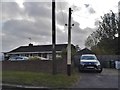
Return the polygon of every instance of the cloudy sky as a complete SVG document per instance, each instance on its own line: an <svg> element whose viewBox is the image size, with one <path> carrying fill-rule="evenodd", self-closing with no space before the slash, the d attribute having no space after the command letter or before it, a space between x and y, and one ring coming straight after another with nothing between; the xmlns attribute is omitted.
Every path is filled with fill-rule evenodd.
<svg viewBox="0 0 120 90"><path fill-rule="evenodd" d="M35 0L33 3L32 0L5 0L0 3L0 13L2 13L0 19L0 25L1 31L0 36L2 48L2 52L10 51L11 50L20 46L28 45L30 42L34 44L35 45L51 44L52 42L52 22L51 24L52 20L51 1L53 0ZM57 24L56 31L56 42L59 43L67 43L67 36L68 28L64 24L68 23L68 10L70 6L73 10L72 15L72 23L74 23L74 27L72 27L72 43L75 45L79 45L80 48L85 48L84 44L87 37L89 35L94 31L97 29L98 24L98 20L100 20L100 16L102 16L106 13L110 12L110 10L114 10L112 11L116 13L118 12L118 4L119 0L63 0L59 0L59 2L56 2L56 26ZM47 1L45 2L42 1Z"/></svg>

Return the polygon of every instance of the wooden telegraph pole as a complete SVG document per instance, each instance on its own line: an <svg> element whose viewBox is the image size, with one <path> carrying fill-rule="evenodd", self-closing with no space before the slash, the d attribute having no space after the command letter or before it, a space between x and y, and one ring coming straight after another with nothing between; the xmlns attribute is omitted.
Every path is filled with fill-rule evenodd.
<svg viewBox="0 0 120 90"><path fill-rule="evenodd" d="M52 68L53 71L52 72L54 76L56 73L57 68L56 70L57 66L56 68L56 29L55 16L55 0L52 0L52 60L53 58L52 63L53 61L52 65L53 63Z"/></svg>
<svg viewBox="0 0 120 90"><path fill-rule="evenodd" d="M71 76L71 13L72 15L71 10L72 12L71 8L69 8L69 12L68 25L68 41L67 54L67 75L70 76Z"/></svg>

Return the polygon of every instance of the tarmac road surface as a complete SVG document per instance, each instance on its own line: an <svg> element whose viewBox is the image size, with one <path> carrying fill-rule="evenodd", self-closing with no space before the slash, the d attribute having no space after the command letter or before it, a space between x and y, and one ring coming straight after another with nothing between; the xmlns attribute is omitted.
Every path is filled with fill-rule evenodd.
<svg viewBox="0 0 120 90"><path fill-rule="evenodd" d="M120 77L118 77L118 70L114 69L103 69L102 73L88 72L83 72L81 73L80 71L80 77L78 81L73 87L74 88L90 88L88 89L93 88L109 88L109 89L113 88L113 90L116 88L118 88L119 85L120 87L120 85L117 84L120 84L118 81L120 80Z"/></svg>

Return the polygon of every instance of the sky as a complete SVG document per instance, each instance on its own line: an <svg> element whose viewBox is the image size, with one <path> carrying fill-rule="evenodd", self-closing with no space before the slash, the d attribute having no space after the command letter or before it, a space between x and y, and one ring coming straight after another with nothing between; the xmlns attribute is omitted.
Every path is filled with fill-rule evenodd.
<svg viewBox="0 0 120 90"><path fill-rule="evenodd" d="M3 52L7 52L16 48L20 46L25 46L29 44L29 43L33 43L35 45L41 45L52 44L52 11L51 2L49 2L53 0L35 0L34 2L31 0L3 0L0 4L0 13L2 13L0 17L0 29L1 27L0 34L0 38L1 42L0 43L2 47L1 46L1 51ZM57 0L56 5L56 43L59 44L67 44L68 39L67 38L68 27L64 25L68 23L68 13L69 7L71 7L73 11L72 12L72 24L75 24L72 28L72 44L77 45L81 48L81 49L85 47L84 43L87 38L93 31L97 30L98 24L98 20L99 22L101 15L102 17L105 13L109 13L111 9L114 13L118 13L118 3L120 0L59 0L59 3Z"/></svg>

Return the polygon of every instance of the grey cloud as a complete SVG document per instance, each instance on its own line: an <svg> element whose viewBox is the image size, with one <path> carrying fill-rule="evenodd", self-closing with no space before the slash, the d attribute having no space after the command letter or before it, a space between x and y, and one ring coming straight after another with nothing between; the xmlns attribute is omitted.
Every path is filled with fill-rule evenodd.
<svg viewBox="0 0 120 90"><path fill-rule="evenodd" d="M52 13L51 12L51 4L47 2L46 3L44 2L26 2L24 3L25 11L25 12L28 16L36 18L42 18L40 17L45 18L51 18Z"/></svg>
<svg viewBox="0 0 120 90"><path fill-rule="evenodd" d="M84 4L87 9L90 5L88 4Z"/></svg>
<svg viewBox="0 0 120 90"><path fill-rule="evenodd" d="M82 48L84 48L84 44L86 39L95 29L87 27L88 28L82 29L80 28L80 24L78 22L74 21L73 24L74 22L74 26L72 28L72 43L75 43L73 44L78 45Z"/></svg>
<svg viewBox="0 0 120 90"><path fill-rule="evenodd" d="M92 6L89 4L84 4L86 9L88 9L88 11L91 15L92 14L96 13Z"/></svg>
<svg viewBox="0 0 120 90"><path fill-rule="evenodd" d="M64 0L64 3L63 1L61 2L56 2L56 9L58 12L61 11L68 11L69 6L67 2Z"/></svg>
<svg viewBox="0 0 120 90"><path fill-rule="evenodd" d="M24 39L28 39L26 38L31 37L33 40L33 42L38 42L42 43L45 42L43 43L47 42L51 42L51 38L50 40L51 34L51 25L45 25L45 23L41 22L41 25L37 25L36 23L31 22L23 20L11 20L5 23L4 24L3 29L2 27L3 32L1 33L5 34L2 39L3 41L3 49L4 51L5 47L14 46L12 45L17 46L18 44L18 46L22 44L24 44L27 42L25 41L24 40ZM40 22L38 23L40 24Z"/></svg>
<svg viewBox="0 0 120 90"><path fill-rule="evenodd" d="M71 39L73 40L71 40L74 45L78 45L82 48L84 48L84 44L87 37L94 31L96 30L88 27L84 29L82 29L80 28L80 24L77 22L73 20L74 25L71 30L72 38ZM67 35L68 36L67 34L68 30L67 28L64 30L63 31L58 28L57 31L57 39L59 43L67 43L68 39ZM64 33L62 32L65 31Z"/></svg>
<svg viewBox="0 0 120 90"><path fill-rule="evenodd" d="M3 10L1 11L0 11L2 14L2 19L5 19L14 18L22 14L21 10L16 2L2 2L0 7L1 9L0 10Z"/></svg>
<svg viewBox="0 0 120 90"><path fill-rule="evenodd" d="M74 26L72 28L73 33L75 34L79 33L80 29L81 31L80 24L77 22L73 21Z"/></svg>
<svg viewBox="0 0 120 90"><path fill-rule="evenodd" d="M82 8L74 5L71 6L71 7L73 11L73 12L78 11L82 10L80 9Z"/></svg>
<svg viewBox="0 0 120 90"><path fill-rule="evenodd" d="M3 48L2 46L2 51L9 51L17 47L25 45L28 45L30 42L28 38L30 37L28 36L24 36L24 38L22 37L18 37L20 36L16 37L15 35L6 35L8 36L3 36L2 39L2 44ZM35 35L31 36L32 40L31 39L32 43L35 42L37 42L39 45L44 44L50 44L51 42L51 37L45 37L38 35L40 36L36 36Z"/></svg>
<svg viewBox="0 0 120 90"><path fill-rule="evenodd" d="M27 20L26 18L21 20L13 19L14 17L11 19L12 18L8 16L12 14L13 15L17 15L14 13L19 13L21 12L19 7L17 5L18 9L17 10L10 12L9 9L8 9L8 13L7 11L6 14L9 19L8 21L4 22L3 26L2 27L3 32L2 33L4 34L2 40L3 51L8 51L16 47L20 47L18 46L29 44L29 42L28 38L30 37L32 38L32 42L36 42L39 44L51 44L52 36L51 38L52 33L51 16L51 5L50 3L32 2L25 2L24 5L25 6L23 11L22 11L25 16L26 14L29 19L32 18L35 20L33 21ZM81 47L85 46L84 45L84 42L88 35L91 33L92 29L90 28L85 28L83 31L80 27L80 24L77 22L73 20L73 17L72 20L75 25L76 26L72 27L72 43L76 45L77 44ZM57 36L56 34L57 43L66 43L67 41L67 34L68 30L67 27L62 30L61 29L57 27L56 32ZM63 26L64 26L64 24L68 22L67 19L68 17L66 12L64 11L58 10L58 12L56 12L57 24ZM62 3L62 6L64 6L63 9L65 8L68 12L68 8L66 8L63 4L67 5L67 3ZM4 9L5 8L9 8L11 7L9 5L5 5ZM60 9L60 7L56 8L59 9ZM63 17L64 15L64 19Z"/></svg>
<svg viewBox="0 0 120 90"><path fill-rule="evenodd" d="M27 43L25 42L24 41L25 37L24 39L22 38L17 37L14 35L12 35L8 34L10 35L7 34L3 36L2 39L2 51L9 51L15 48L15 47L19 47L21 45Z"/></svg>
<svg viewBox="0 0 120 90"><path fill-rule="evenodd" d="M19 36L23 35L22 36L30 35L34 34L32 35L37 35L46 36L50 35L51 25L47 25L41 21L41 23L40 21L38 26L37 24L39 23L29 22L31 21L19 20L11 20L5 23L4 24L3 29L3 33L12 34L17 36L21 35Z"/></svg>
<svg viewBox="0 0 120 90"><path fill-rule="evenodd" d="M56 33L56 39L57 43L66 43L67 41L67 30L62 30L59 28L57 28Z"/></svg>
<svg viewBox="0 0 120 90"><path fill-rule="evenodd" d="M61 12L57 13L57 17L56 15L57 19L57 23L61 25L65 26L66 22L67 24L67 19L68 17L66 12Z"/></svg>
<svg viewBox="0 0 120 90"><path fill-rule="evenodd" d="M86 36L86 35L90 35L88 34L92 32L93 31L95 30L93 29L88 27L84 29L82 29L80 28L80 24L78 22L74 21L73 24L74 22L74 26L72 28L72 32L74 35L78 34Z"/></svg>
<svg viewBox="0 0 120 90"><path fill-rule="evenodd" d="M90 14L94 14L95 12L95 11L91 6L88 10Z"/></svg>
<svg viewBox="0 0 120 90"><path fill-rule="evenodd" d="M24 6L25 11L23 11L24 15L27 14L27 17L30 18L34 18L34 21L26 20L28 19L17 20L14 15L18 14L19 12L20 14L20 8L16 5L18 4L14 3L8 2L10 3L4 3L4 7L5 11L4 12L6 15L5 19L6 18L8 18L8 20L4 22L3 21L2 32L4 35L2 37L2 41L3 51L6 51L17 46L23 45L27 43L26 40L29 36L30 37L32 38L33 42L36 42L40 44L44 44L51 43L51 36L52 32L51 27L51 11L49 7L50 7L50 4L48 3L32 3L34 2L30 3L31 2L27 3L24 3L25 7ZM13 10L11 9L12 7L13 9ZM41 8L43 9L40 9ZM16 11L13 11L14 10ZM14 17L11 17L12 16ZM39 17L41 18L38 18Z"/></svg>

